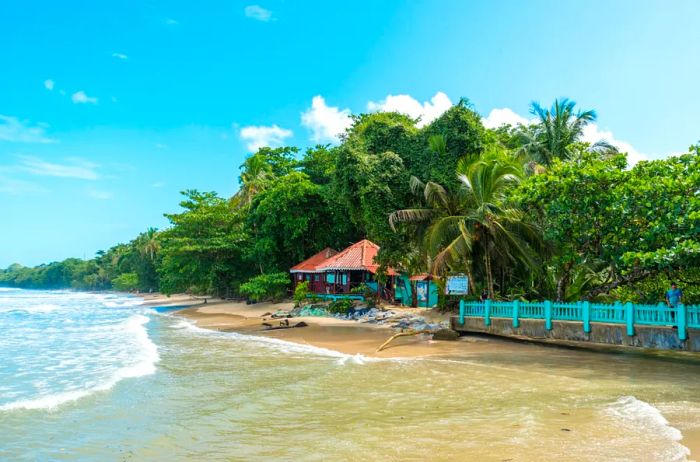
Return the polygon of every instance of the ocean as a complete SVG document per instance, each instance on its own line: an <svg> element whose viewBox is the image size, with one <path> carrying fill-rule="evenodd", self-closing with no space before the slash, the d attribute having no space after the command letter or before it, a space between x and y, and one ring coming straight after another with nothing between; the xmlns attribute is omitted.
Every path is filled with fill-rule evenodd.
<svg viewBox="0 0 700 462"><path fill-rule="evenodd" d="M564 460L677 461L693 459L700 440L700 362L689 357L652 358L635 354L607 354L478 338L464 343L465 355L425 359L376 359L262 337L202 330L170 313L143 306L139 298L118 294L0 289L0 461L365 461L412 460L519 461Z"/></svg>

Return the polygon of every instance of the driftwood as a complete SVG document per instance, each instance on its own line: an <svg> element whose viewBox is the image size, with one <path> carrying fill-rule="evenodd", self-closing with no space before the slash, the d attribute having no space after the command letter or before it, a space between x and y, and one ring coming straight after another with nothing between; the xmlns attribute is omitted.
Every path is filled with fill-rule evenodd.
<svg viewBox="0 0 700 462"><path fill-rule="evenodd" d="M399 337L416 335L423 334L431 334L432 332L428 330L408 330L410 331L405 331L397 333L392 336L377 349L376 352L379 352L386 348L393 340Z"/></svg>

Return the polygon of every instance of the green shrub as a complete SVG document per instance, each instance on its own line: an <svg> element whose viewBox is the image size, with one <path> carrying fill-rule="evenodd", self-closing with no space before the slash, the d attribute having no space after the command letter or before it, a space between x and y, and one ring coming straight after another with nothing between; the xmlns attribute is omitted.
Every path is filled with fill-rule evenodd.
<svg viewBox="0 0 700 462"><path fill-rule="evenodd" d="M308 296L311 293L309 289L309 281L304 281L297 284L294 291L294 296L295 306L300 306L303 302L307 300Z"/></svg>
<svg viewBox="0 0 700 462"><path fill-rule="evenodd" d="M329 313L336 314L347 314L354 307L354 303L349 299L342 299L331 302L329 306L326 308Z"/></svg>
<svg viewBox="0 0 700 462"><path fill-rule="evenodd" d="M266 300L281 300L286 294L290 280L289 275L284 271L279 273L263 274L255 277L240 286L240 293L255 302Z"/></svg>
<svg viewBox="0 0 700 462"><path fill-rule="evenodd" d="M138 275L135 273L124 273L111 280L112 287L116 290L121 291L132 291L138 289Z"/></svg>

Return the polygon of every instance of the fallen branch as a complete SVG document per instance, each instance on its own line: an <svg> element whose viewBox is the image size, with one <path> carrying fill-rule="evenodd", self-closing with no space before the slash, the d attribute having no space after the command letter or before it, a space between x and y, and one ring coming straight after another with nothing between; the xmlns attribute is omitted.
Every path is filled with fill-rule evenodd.
<svg viewBox="0 0 700 462"><path fill-rule="evenodd" d="M423 334L431 334L432 332L428 330L411 330L397 333L392 336L377 349L376 352L379 352L386 348L393 340L399 337L416 335Z"/></svg>

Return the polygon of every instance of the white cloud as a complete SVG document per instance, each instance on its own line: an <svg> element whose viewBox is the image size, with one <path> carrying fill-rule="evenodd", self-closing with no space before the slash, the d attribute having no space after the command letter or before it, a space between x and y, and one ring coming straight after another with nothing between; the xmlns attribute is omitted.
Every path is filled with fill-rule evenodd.
<svg viewBox="0 0 700 462"><path fill-rule="evenodd" d="M0 141L18 142L27 143L53 143L57 141L48 137L45 135L46 124L40 124L33 126L28 125L27 121L21 121L17 118L0 114Z"/></svg>
<svg viewBox="0 0 700 462"><path fill-rule="evenodd" d="M98 98L89 96L82 90L72 94L72 99L73 103L78 104L84 104L88 103L93 104L98 104Z"/></svg>
<svg viewBox="0 0 700 462"><path fill-rule="evenodd" d="M126 54L122 53L114 53L113 52L112 57L122 60L127 60L128 58L128 56Z"/></svg>
<svg viewBox="0 0 700 462"><path fill-rule="evenodd" d="M51 91L54 89L55 85L54 81L50 79L48 79L44 81L44 86L47 90Z"/></svg>
<svg viewBox="0 0 700 462"><path fill-rule="evenodd" d="M266 22L272 19L272 12L258 5L248 5L244 9L245 16L256 20Z"/></svg>
<svg viewBox="0 0 700 462"><path fill-rule="evenodd" d="M158 149L166 149L168 146L165 144L161 143L157 143L153 146Z"/></svg>
<svg viewBox="0 0 700 462"><path fill-rule="evenodd" d="M384 100L377 102L370 101L367 106L369 111L396 112L405 114L414 119L420 119L416 126L420 127L425 126L437 118L452 106L452 103L447 95L442 92L437 92L429 102L421 103L409 95L404 94L400 95L388 95Z"/></svg>
<svg viewBox="0 0 700 462"><path fill-rule="evenodd" d="M322 96L318 95L313 98L311 107L301 114L301 121L302 125L310 129L312 133L312 140L316 142L338 142L341 135L352 125L351 112L349 109L342 109L328 106Z"/></svg>
<svg viewBox="0 0 700 462"><path fill-rule="evenodd" d="M497 108L492 110L487 117L481 120L485 128L498 128L504 125L516 126L521 124L526 125L536 122L536 119L528 119L519 115L509 108Z"/></svg>
<svg viewBox="0 0 700 462"><path fill-rule="evenodd" d="M114 194L112 192L100 190L89 190L87 193L89 197L100 200L107 200L113 198Z"/></svg>
<svg viewBox="0 0 700 462"><path fill-rule="evenodd" d="M602 130L595 124L588 124L584 129L582 139L584 141L592 144L597 142L603 140L614 146L621 152L627 153L627 160L630 165L634 165L640 161L649 159L648 155L639 152L627 141L616 139L612 131L606 130Z"/></svg>
<svg viewBox="0 0 700 462"><path fill-rule="evenodd" d="M608 130L601 130L598 125L593 122L585 126L582 136L582 140L591 144L603 140L615 147L621 152L627 153L628 164L633 165L640 161L649 159L649 156L638 151L627 141L616 139L612 131ZM536 123L537 119L528 119L518 114L509 108L492 109L487 117L482 119L483 125L487 128L497 128L505 124L509 124L515 126L519 124L526 125Z"/></svg>
<svg viewBox="0 0 700 462"><path fill-rule="evenodd" d="M98 166L90 162L77 158L67 159L68 162L63 164L48 162L38 158L29 156L20 156L20 162L19 169L34 175L55 177L70 178L86 180L96 180L100 178L100 174L96 170Z"/></svg>
<svg viewBox="0 0 700 462"><path fill-rule="evenodd" d="M247 142L246 146L249 151L254 152L263 147L277 147L282 145L285 139L292 136L293 132L290 130L282 128L276 125L270 126L247 126L240 129L240 138Z"/></svg>
<svg viewBox="0 0 700 462"><path fill-rule="evenodd" d="M171 18L166 18L162 21L167 25L178 25L180 24L179 21Z"/></svg>
<svg viewBox="0 0 700 462"><path fill-rule="evenodd" d="M150 185L154 188L161 188L165 186L166 184L166 183L162 181L158 181L153 183Z"/></svg>

